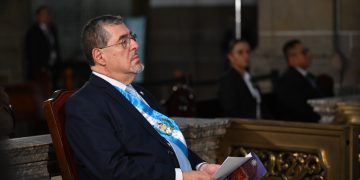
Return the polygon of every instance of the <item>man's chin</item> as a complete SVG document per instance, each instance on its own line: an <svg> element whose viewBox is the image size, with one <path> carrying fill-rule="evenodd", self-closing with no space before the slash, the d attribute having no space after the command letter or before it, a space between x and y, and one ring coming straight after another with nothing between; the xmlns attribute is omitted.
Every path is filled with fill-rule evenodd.
<svg viewBox="0 0 360 180"><path fill-rule="evenodd" d="M138 74L142 72L143 72L144 68L145 68L143 64L137 64L139 65L135 65L137 66L133 68L134 73Z"/></svg>

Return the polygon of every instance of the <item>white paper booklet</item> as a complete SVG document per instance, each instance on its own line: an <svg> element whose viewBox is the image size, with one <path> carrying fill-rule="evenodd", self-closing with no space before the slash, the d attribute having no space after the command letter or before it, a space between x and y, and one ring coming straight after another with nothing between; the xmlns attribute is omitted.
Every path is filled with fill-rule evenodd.
<svg viewBox="0 0 360 180"><path fill-rule="evenodd" d="M214 178L217 180L222 180L228 176L239 167L246 162L252 157L251 152L244 157L230 157L230 156L226 158L224 162L222 164L218 171L215 173Z"/></svg>

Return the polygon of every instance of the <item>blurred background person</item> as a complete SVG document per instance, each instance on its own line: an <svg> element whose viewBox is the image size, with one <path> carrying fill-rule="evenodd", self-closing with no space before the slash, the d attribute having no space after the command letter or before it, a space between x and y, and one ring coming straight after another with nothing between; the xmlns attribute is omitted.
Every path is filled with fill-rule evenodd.
<svg viewBox="0 0 360 180"><path fill-rule="evenodd" d="M269 114L264 106L262 102L261 94L259 90L252 82L251 76L248 70L250 59L250 47L249 43L245 40L242 39L238 40L238 39L230 42L227 54L230 64L230 69L220 78L218 96L219 100L224 112L224 116L230 117L251 118L253 119L268 118Z"/></svg>
<svg viewBox="0 0 360 180"><path fill-rule="evenodd" d="M45 6L41 6L36 9L36 21L30 28L27 32L25 45L27 62L27 80L44 81L51 81L50 86L56 87L57 83L57 78L58 74L56 68L60 61L59 44L57 31L54 25L52 24L49 7Z"/></svg>
<svg viewBox="0 0 360 180"><path fill-rule="evenodd" d="M13 133L14 131L14 122L13 113L9 103L9 98L3 87L0 86L0 175L1 179L11 180L14 179L13 173L10 167L10 163L8 155L4 150L6 148L2 147L5 146L6 142Z"/></svg>
<svg viewBox="0 0 360 180"><path fill-rule="evenodd" d="M9 103L9 98L7 94L4 90L3 87L0 87L0 140L9 138L9 137L14 131L14 120L13 113L11 107Z"/></svg>
<svg viewBox="0 0 360 180"><path fill-rule="evenodd" d="M317 87L316 80L314 75L307 71L311 64L311 56L308 48L305 47L301 41L297 39L293 39L286 42L283 47L283 52L287 62L288 68L284 73L279 79L277 83L276 88L277 99L279 104L280 110L280 119L284 120L293 121L313 122L317 122L320 118L319 114L315 113L312 108L307 102L307 100L321 97L320 92Z"/></svg>

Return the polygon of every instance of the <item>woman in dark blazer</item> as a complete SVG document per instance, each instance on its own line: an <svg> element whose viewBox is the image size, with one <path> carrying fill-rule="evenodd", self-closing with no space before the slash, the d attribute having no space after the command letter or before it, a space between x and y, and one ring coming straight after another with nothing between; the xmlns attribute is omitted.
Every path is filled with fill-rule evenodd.
<svg viewBox="0 0 360 180"><path fill-rule="evenodd" d="M225 116L230 117L250 118L255 119L265 118L268 117L264 109L265 109L262 101L260 91L253 85L251 81L251 77L247 69L248 69L250 60L250 46L248 42L244 40L235 40L230 43L227 55L231 66L231 68L220 78L218 96L219 100L224 112Z"/></svg>

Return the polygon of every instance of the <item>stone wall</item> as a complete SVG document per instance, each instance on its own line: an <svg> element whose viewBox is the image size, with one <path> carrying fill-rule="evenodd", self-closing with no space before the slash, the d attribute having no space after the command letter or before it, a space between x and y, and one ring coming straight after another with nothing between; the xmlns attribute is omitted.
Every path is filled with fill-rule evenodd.
<svg viewBox="0 0 360 180"><path fill-rule="evenodd" d="M59 175L59 171L54 150L52 146L52 143L50 135L41 135L39 136L34 136L19 138L12 139L2 142L1 143L1 152L6 154L9 158L10 169L12 174L15 178L13 179L49 179L49 177ZM2 158L2 164L4 162Z"/></svg>
<svg viewBox="0 0 360 180"><path fill-rule="evenodd" d="M213 163L218 162L217 156L217 152L220 147L219 146L221 138L226 134L226 128L230 125L230 121L227 119L211 119L189 118L174 118L179 124L186 139L187 145L202 158L206 161Z"/></svg>

